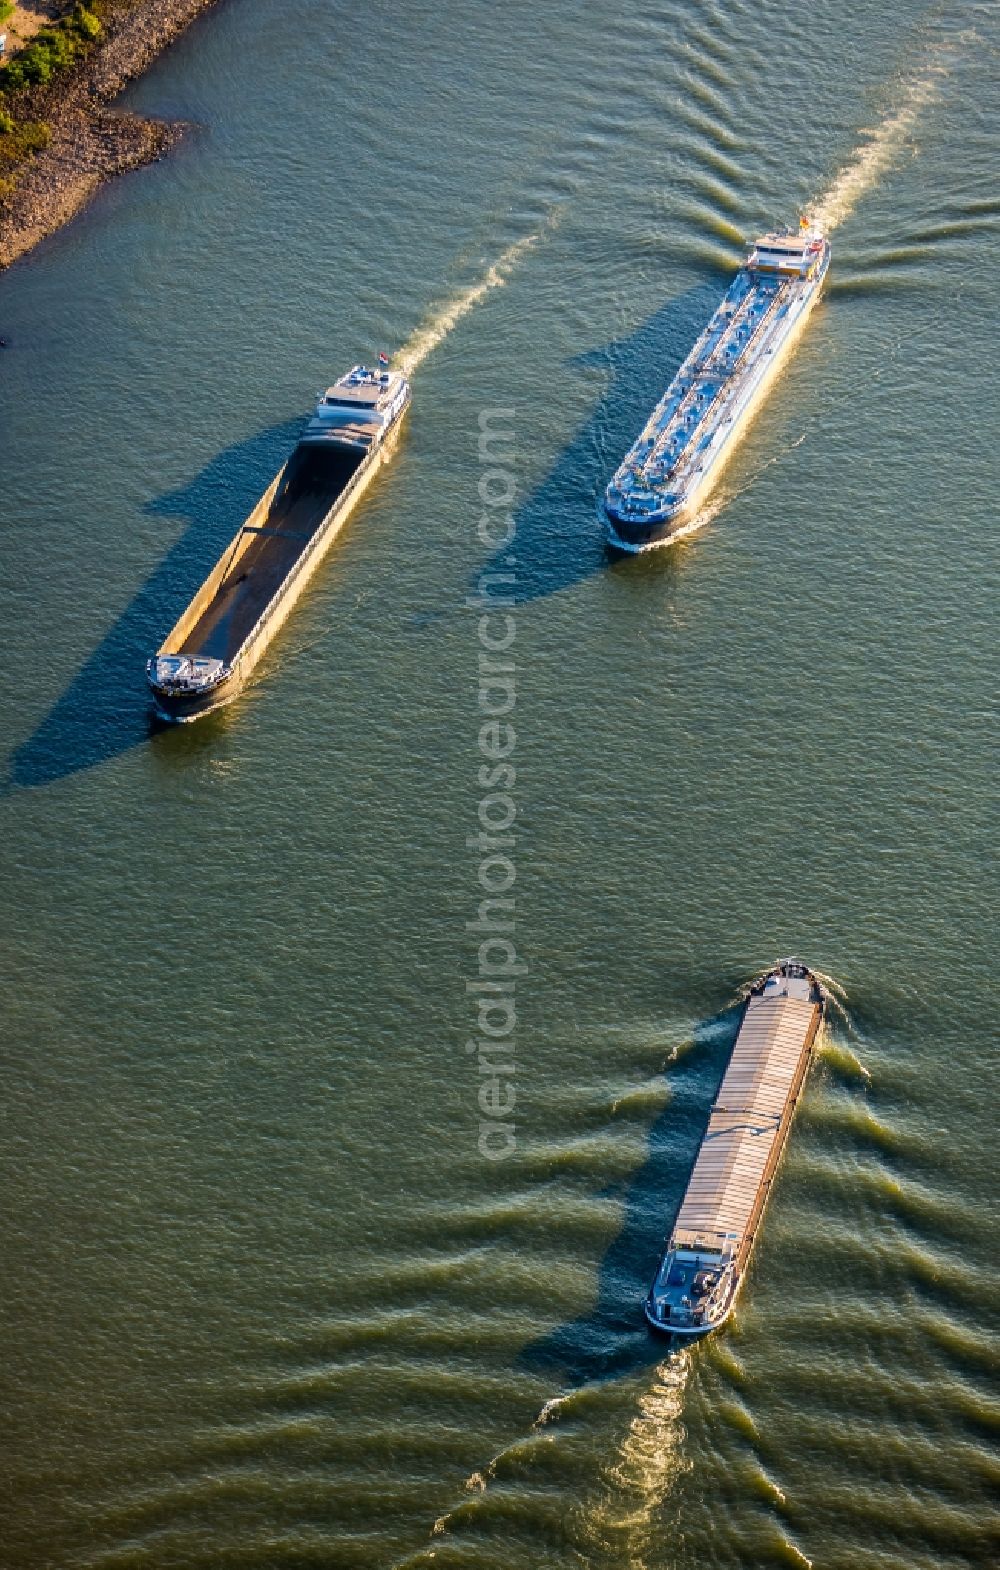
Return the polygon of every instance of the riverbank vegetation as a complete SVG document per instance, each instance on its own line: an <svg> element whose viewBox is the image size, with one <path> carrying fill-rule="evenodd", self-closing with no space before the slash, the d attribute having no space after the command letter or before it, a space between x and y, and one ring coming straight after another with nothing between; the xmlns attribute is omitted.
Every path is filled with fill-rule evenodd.
<svg viewBox="0 0 1000 1570"><path fill-rule="evenodd" d="M67 12L36 32L32 39L0 68L0 198L10 194L14 187L20 167L29 158L49 145L52 133L47 120L38 113L45 108L38 100L53 82L85 57L101 35L100 0L92 0L93 8L79 1ZM6 5L8 17L14 10L13 0L0 0L0 22Z"/></svg>
<svg viewBox="0 0 1000 1570"><path fill-rule="evenodd" d="M18 38L17 50L0 69L0 257L1 270L72 217L105 181L162 157L184 132L183 124L140 116L113 104L120 92L213 0L31 0L31 11L21 1L10 29Z"/></svg>
<svg viewBox="0 0 1000 1570"><path fill-rule="evenodd" d="M101 23L97 13L82 3L76 3L72 10L51 25L38 31L30 43L11 58L0 72L0 91L5 99L27 86L45 86L58 74L73 65L101 35Z"/></svg>

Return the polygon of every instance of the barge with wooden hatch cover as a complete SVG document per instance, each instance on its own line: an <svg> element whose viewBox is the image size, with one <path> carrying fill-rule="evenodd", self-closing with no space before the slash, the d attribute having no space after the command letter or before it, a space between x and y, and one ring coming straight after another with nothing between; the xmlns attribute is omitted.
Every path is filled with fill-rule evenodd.
<svg viewBox="0 0 1000 1570"><path fill-rule="evenodd" d="M799 233L773 232L761 236L607 487L604 503L611 551L637 553L669 544L698 527L704 515L698 511L818 300L830 261L830 243L819 227L802 218Z"/></svg>
<svg viewBox="0 0 1000 1570"><path fill-rule="evenodd" d="M685 1338L699 1337L720 1326L728 1318L743 1280L825 1010L826 995L815 975L801 962L787 958L751 988L728 1065L669 1240L645 1304L646 1317L655 1329Z"/></svg>
<svg viewBox="0 0 1000 1570"><path fill-rule="evenodd" d="M158 717L172 723L190 722L230 702L240 691L351 511L394 447L411 395L408 380L381 356L378 371L358 364L321 395L294 451L145 669Z"/></svg>

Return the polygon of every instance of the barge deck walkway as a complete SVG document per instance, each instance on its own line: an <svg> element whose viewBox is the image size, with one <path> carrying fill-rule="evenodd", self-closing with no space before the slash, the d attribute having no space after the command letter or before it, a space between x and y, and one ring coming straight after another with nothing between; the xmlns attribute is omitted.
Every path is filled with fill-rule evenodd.
<svg viewBox="0 0 1000 1570"><path fill-rule="evenodd" d="M676 1220L672 1242L679 1248L733 1250L738 1265L749 1251L803 1081L822 1011L808 981L784 983L790 991L751 996ZM789 995L800 987L802 996Z"/></svg>

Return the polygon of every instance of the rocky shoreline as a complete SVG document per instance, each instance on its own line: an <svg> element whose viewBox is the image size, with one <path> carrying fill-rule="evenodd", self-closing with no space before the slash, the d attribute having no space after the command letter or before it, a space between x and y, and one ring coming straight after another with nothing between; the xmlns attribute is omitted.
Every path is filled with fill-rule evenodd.
<svg viewBox="0 0 1000 1570"><path fill-rule="evenodd" d="M48 89L32 108L43 112L52 133L48 146L25 162L12 193L0 202L0 268L4 268L70 219L107 179L159 158L183 131L183 125L144 118L106 107L128 82L138 76L186 26L215 0L141 0L115 11L106 17L104 37L78 68Z"/></svg>

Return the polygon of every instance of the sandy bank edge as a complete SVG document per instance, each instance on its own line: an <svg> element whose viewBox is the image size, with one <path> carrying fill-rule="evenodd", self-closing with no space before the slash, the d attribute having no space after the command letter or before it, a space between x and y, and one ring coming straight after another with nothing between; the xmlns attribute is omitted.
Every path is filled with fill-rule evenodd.
<svg viewBox="0 0 1000 1570"><path fill-rule="evenodd" d="M51 131L50 145L27 163L11 196L0 207L0 268L4 268L74 216L107 179L157 159L182 133L183 127L108 109L105 104L141 73L193 19L217 0L141 0L131 10L108 21L106 37L65 85L52 90L46 109Z"/></svg>

